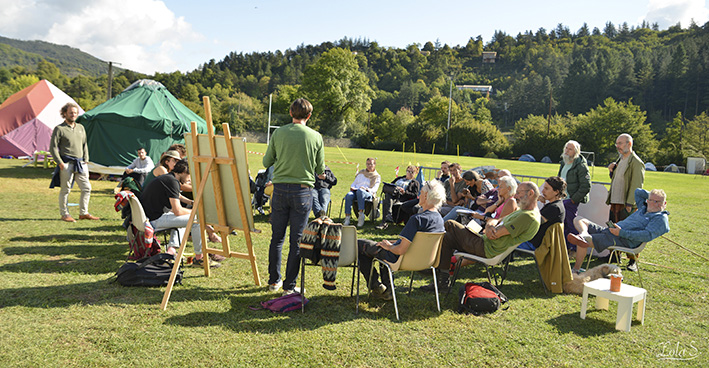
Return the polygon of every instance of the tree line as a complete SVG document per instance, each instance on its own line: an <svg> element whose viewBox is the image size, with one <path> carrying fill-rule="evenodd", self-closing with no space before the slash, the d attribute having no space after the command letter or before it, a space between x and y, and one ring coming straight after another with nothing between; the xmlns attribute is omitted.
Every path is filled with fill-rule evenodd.
<svg viewBox="0 0 709 368"><path fill-rule="evenodd" d="M706 131L709 97L709 23L702 26L692 23L686 28L676 25L664 30L644 22L638 26L607 24L601 29L584 26L574 33L561 23L551 30L541 28L512 36L497 30L487 44L479 37L471 37L465 46L453 46L432 42L412 44L404 48L382 47L375 41L348 38L318 45L303 45L283 51L252 53L230 53L218 62L212 59L191 72L157 73L151 76L124 70L113 79L113 96L140 77L160 81L189 108L202 115L201 96L210 96L215 124L228 123L233 132L266 131L269 95L273 101L273 118L276 125L290 121L286 111L293 98L303 96L312 100L315 110L311 125L325 135L350 138L363 147L382 149L413 149L414 142L418 151L444 153L463 152L478 156L516 157L528 152L538 159L549 155L556 162L565 139L578 139L583 150L596 152L597 164L608 163L615 155L613 144L616 135L625 131L636 137L636 148L643 159L660 165L683 162L687 156L707 157ZM37 78L47 79L76 99L87 111L106 100L107 76L65 76L51 63L42 60L36 67L0 68L0 100ZM458 90L455 85L492 85L493 91L489 96L469 90ZM496 52L495 63L482 63L482 52Z"/></svg>

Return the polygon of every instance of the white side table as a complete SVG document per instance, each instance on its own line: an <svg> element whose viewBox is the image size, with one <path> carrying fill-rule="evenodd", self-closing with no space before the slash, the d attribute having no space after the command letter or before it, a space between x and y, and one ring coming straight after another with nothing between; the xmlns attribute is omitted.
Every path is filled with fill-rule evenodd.
<svg viewBox="0 0 709 368"><path fill-rule="evenodd" d="M581 319L585 319L589 295L596 295L596 309L608 310L609 300L618 302L616 329L628 332L631 326L631 316L634 302L638 302L637 319L644 323L645 302L647 294L645 289L625 284L622 284L619 292L610 292L610 280L605 278L601 278L584 284L582 305L580 315Z"/></svg>

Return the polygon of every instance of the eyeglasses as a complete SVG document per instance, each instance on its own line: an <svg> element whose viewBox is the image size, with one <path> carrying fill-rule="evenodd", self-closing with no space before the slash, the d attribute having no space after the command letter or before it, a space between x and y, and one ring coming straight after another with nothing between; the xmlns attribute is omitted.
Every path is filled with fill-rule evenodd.
<svg viewBox="0 0 709 368"><path fill-rule="evenodd" d="M412 174L416 172L412 170L406 170L407 173L412 173Z"/></svg>
<svg viewBox="0 0 709 368"><path fill-rule="evenodd" d="M663 202L663 200L658 200L648 199L647 202L651 202L657 204L662 204Z"/></svg>

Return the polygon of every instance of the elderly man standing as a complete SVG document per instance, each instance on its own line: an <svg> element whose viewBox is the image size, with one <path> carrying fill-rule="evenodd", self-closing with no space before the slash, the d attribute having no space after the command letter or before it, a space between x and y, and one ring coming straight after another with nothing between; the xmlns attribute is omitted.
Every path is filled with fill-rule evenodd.
<svg viewBox="0 0 709 368"><path fill-rule="evenodd" d="M77 222L69 213L67 205L68 196L75 180L81 191L79 203L80 219L99 220L99 218L90 214L88 208L91 190L88 167L89 156L86 133L83 125L75 123L79 113L78 106L73 103L67 103L61 108L60 112L65 121L54 128L50 142L50 151L57 165L50 188L60 185L61 189L59 195L59 207L61 219L66 222Z"/></svg>
<svg viewBox="0 0 709 368"><path fill-rule="evenodd" d="M635 190L643 187L645 167L641 159L637 156L633 150L633 138L628 134L624 133L617 138L615 144L619 154L618 160L608 166L610 172L611 182L611 186L606 203L611 206L609 219L614 222L622 221L632 213L636 200L634 196Z"/></svg>
<svg viewBox="0 0 709 368"><path fill-rule="evenodd" d="M622 221L609 228L596 224L582 217L578 217L574 220L574 224L580 235L569 234L567 237L570 242L582 248L592 247L600 252L614 245L630 248L637 248L641 243L650 241L670 231L668 219L669 212L665 211L666 203L666 193L660 189L655 189L649 192L643 189L636 189L634 195L638 210ZM587 252L577 250L573 272L578 273ZM631 258L627 268L631 271L637 271L635 260Z"/></svg>
<svg viewBox="0 0 709 368"><path fill-rule="evenodd" d="M567 195L563 202L565 212L564 227L565 236L571 233L575 233L573 222L578 212L578 207L580 203L586 203L589 199L589 194L591 186L591 180L586 159L580 153L580 145L577 141L569 140L565 145L562 155L562 160L558 174L558 176L564 179L567 185ZM567 242L567 246L571 249L576 249L574 245Z"/></svg>
<svg viewBox="0 0 709 368"><path fill-rule="evenodd" d="M439 287L448 287L450 262L454 251L459 250L482 257L491 258L503 253L509 248L530 240L534 237L540 226L540 214L537 208L537 200L540 193L537 185L528 181L519 184L515 197L520 204L519 209L501 220L494 219L487 222L483 235L477 234L467 227L453 220L449 220L444 223L446 233L443 239L438 269L440 270ZM428 291L435 291L434 284L421 287Z"/></svg>

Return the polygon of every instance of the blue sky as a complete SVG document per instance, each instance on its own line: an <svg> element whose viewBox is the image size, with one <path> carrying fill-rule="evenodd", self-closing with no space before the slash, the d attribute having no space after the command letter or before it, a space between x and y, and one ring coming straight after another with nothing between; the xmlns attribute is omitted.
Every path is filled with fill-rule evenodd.
<svg viewBox="0 0 709 368"><path fill-rule="evenodd" d="M681 0L511 1L382 1L362 0L358 2L324 1L242 0L228 1L208 0L198 1L176 0L0 0L0 35L23 40L42 40L76 47L104 60L115 61L130 69L151 74L155 72L191 71L210 59L220 60L230 52L260 52L293 49L302 44L314 44L348 38L364 38L377 42L382 46L405 47L411 44L439 41L452 46L466 44L470 37L482 36L487 44L496 29L512 35L529 30L535 31L541 27L551 30L560 22L575 32L586 22L590 28L597 27L602 29L607 21L637 25L643 21L656 22L664 29L679 22L686 28L692 18L701 25L709 20L707 0Z"/></svg>

